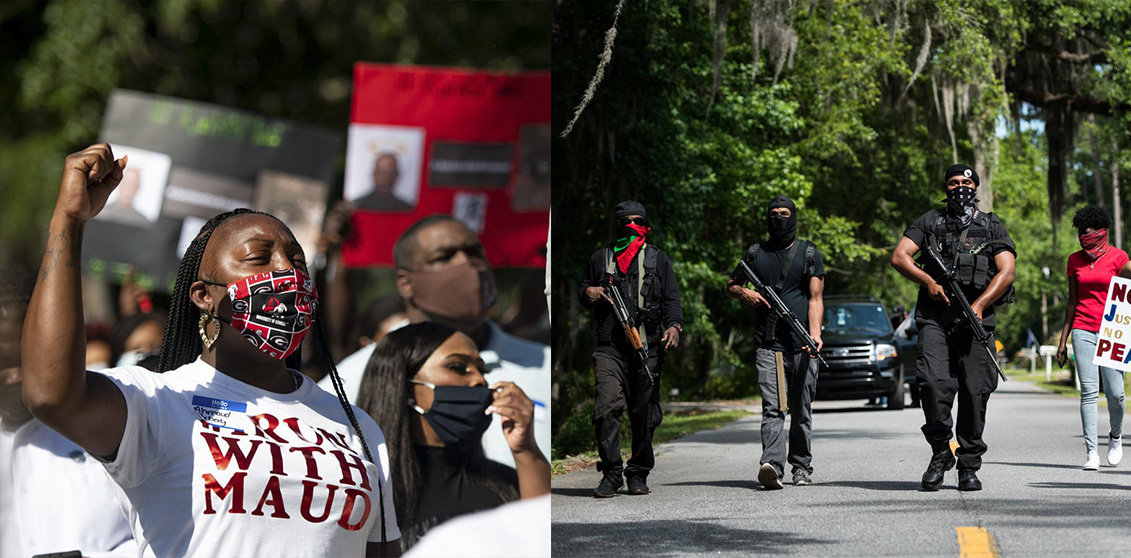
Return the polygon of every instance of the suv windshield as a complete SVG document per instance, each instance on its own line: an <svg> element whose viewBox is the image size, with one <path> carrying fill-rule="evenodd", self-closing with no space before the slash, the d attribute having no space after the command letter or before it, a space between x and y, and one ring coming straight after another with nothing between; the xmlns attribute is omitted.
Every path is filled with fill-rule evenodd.
<svg viewBox="0 0 1131 558"><path fill-rule="evenodd" d="M822 330L841 334L878 334L885 335L891 333L891 326L882 304L860 303L846 304L838 303L825 306L824 322Z"/></svg>

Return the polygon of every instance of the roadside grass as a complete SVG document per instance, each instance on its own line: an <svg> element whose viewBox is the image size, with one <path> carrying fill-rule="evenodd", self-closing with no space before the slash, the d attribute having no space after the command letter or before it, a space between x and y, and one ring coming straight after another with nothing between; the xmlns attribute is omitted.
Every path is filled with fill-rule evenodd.
<svg viewBox="0 0 1131 558"><path fill-rule="evenodd" d="M1008 378L1031 382L1045 390L1068 397L1079 398L1079 393L1075 388L1071 374L1068 370L1054 369L1051 376L1052 381L1046 381L1046 374L1043 367L1038 367L1036 372L1030 373L1029 368L1020 368L1006 367L1004 371Z"/></svg>
<svg viewBox="0 0 1131 558"><path fill-rule="evenodd" d="M1071 370L1066 369L1054 368L1051 375L1051 381L1046 381L1046 374L1039 362L1036 372L1030 373L1028 368L1005 367L1004 371L1009 378L1031 382L1047 391L1070 398L1079 399L1081 393L1076 389ZM1125 393L1131 393L1131 374L1124 374ZM1102 394L1102 387L1101 394L1098 400L1100 407L1106 408L1107 404L1106 399Z"/></svg>
<svg viewBox="0 0 1131 558"><path fill-rule="evenodd" d="M706 412L698 411L682 412L675 414L665 414L653 437L653 446L696 432L715 429L748 415L744 410ZM551 461L552 475L559 475L592 466L598 459L597 450L587 450L574 455L569 455ZM622 458L627 461L630 454L631 439L624 427L620 435ZM626 415L622 419L622 426L627 424L628 420Z"/></svg>

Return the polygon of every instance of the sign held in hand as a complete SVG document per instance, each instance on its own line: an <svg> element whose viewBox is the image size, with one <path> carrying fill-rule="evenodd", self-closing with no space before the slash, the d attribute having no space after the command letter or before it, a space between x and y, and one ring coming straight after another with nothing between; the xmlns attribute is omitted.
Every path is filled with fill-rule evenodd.
<svg viewBox="0 0 1131 558"><path fill-rule="evenodd" d="M1103 312L1096 350L1093 361L1098 366L1103 366L1125 371L1131 371L1131 280L1113 277L1109 285L1109 289Z"/></svg>

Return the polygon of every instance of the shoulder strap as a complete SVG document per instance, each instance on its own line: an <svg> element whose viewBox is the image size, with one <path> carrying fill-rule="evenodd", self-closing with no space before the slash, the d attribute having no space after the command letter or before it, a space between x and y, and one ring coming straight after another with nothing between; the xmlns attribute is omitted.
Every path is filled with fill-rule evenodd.
<svg viewBox="0 0 1131 558"><path fill-rule="evenodd" d="M638 255L638 308L645 309L644 298L644 294L649 291L654 280L659 250L650 244L646 244L643 253Z"/></svg>
<svg viewBox="0 0 1131 558"><path fill-rule="evenodd" d="M783 267L781 275L775 287L776 290L781 291L785 283L787 277L791 269L793 261L797 251L798 245L796 241L790 248L785 264Z"/></svg>
<svg viewBox="0 0 1131 558"><path fill-rule="evenodd" d="M644 308L645 278L645 260L651 246L646 244L644 248L644 253L638 253L636 258L638 263L637 300L637 306L638 312Z"/></svg>
<svg viewBox="0 0 1131 558"><path fill-rule="evenodd" d="M606 273L611 276L615 276L615 265L613 256L613 252L612 248L606 248Z"/></svg>

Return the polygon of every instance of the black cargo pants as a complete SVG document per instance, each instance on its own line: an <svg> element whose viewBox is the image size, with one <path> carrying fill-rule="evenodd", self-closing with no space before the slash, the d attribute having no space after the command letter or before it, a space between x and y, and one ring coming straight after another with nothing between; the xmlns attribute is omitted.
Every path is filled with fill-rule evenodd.
<svg viewBox="0 0 1131 558"><path fill-rule="evenodd" d="M598 470L617 479L623 476L646 478L655 463L651 437L662 419L658 385L654 389L636 354L623 357L597 351L593 355L595 375L595 400L593 417L600 461L596 464ZM625 468L621 457L619 434L622 413L627 409L631 428L631 455ZM650 357L648 365L658 379L661 362L658 357Z"/></svg>
<svg viewBox="0 0 1131 558"><path fill-rule="evenodd" d="M959 469L978 470L987 447L982 438L988 399L999 383L996 370L986 349L974 339L972 331L966 326L949 333L937 323L916 319L919 326L916 371L925 421L922 432L935 453L948 448L953 431L956 435L959 446L955 453ZM957 428L953 424L951 413L956 393L958 397ZM994 339L991 332L991 347Z"/></svg>

